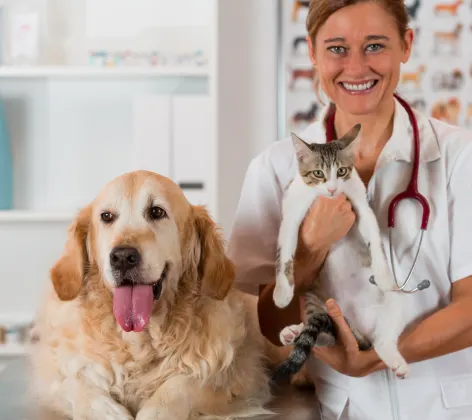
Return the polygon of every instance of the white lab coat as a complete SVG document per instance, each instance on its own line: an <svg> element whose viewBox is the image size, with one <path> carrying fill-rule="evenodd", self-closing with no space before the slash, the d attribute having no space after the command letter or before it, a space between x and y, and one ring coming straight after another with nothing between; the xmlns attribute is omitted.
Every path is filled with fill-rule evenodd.
<svg viewBox="0 0 472 420"><path fill-rule="evenodd" d="M472 133L416 113L421 142L420 152L419 190L429 201L431 212L428 228L425 233L421 252L409 288L424 279L430 280L431 285L428 289L406 296L405 325L424 318L450 303L451 284L472 274ZM404 380L399 380L386 371L380 371L363 378L353 378L340 374L322 362L311 357L309 368L315 383L324 418L350 420L472 420L472 347L459 352L430 360L412 364L410 376ZM228 250L237 268L237 284L248 292L257 293L258 286L274 281L276 244L280 221L282 192L295 173L297 164L291 140L287 139L276 143L251 161L246 175ZM396 100L393 134L380 155L373 176L368 185L368 196L380 224L385 249L388 253L387 207L392 197L404 189L410 178L413 154L413 135L408 115L400 103ZM353 248L356 232L354 228L348 236L333 247L323 269L329 280L331 296L337 300L347 318L362 330L368 331L372 323L366 298L375 286L369 283L370 271L359 264L359 259ZM397 208L397 223L394 234L396 269L400 281L405 278L411 266L416 249L421 217L420 206L415 202L403 200ZM308 142L325 142L325 125L316 121L299 136ZM326 108L319 120L324 121Z"/></svg>

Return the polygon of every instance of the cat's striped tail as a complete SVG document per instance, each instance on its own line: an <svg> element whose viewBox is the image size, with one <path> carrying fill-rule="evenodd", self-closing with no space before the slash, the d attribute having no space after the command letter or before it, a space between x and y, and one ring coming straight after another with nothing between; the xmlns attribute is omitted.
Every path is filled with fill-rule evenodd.
<svg viewBox="0 0 472 420"><path fill-rule="evenodd" d="M276 369L272 376L272 382L277 383L284 381L288 381L290 377L301 369L308 358L312 349L315 345L319 335L322 333L327 333L334 336L334 326L333 322L328 314L324 312L318 312L309 317L307 324L298 337L294 340L294 347L287 360Z"/></svg>

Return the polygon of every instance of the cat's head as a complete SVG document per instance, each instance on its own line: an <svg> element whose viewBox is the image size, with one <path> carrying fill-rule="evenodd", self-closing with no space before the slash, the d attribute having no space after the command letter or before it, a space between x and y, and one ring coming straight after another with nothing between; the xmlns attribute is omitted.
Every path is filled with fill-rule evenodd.
<svg viewBox="0 0 472 420"><path fill-rule="evenodd" d="M333 196L343 192L344 183L349 180L354 167L355 157L355 150L358 142L361 125L356 123L341 139L334 140L329 143L317 144L318 143L308 144L293 133L292 138L296 153L298 164L299 173L306 184L311 185L321 190L322 194L329 196Z"/></svg>

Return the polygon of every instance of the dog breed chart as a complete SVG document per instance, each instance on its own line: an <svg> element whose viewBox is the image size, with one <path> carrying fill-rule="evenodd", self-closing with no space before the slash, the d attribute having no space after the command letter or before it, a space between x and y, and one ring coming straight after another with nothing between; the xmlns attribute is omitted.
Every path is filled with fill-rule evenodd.
<svg viewBox="0 0 472 420"><path fill-rule="evenodd" d="M412 52L409 62L402 66L397 91L416 109L429 115L452 124L472 128L472 0L404 0L410 19L410 26L415 34ZM280 97L284 118L284 132L279 134L286 137L291 131L298 133L317 118L322 105L316 95L313 80L316 72L309 59L305 25L308 12L309 1L291 0L280 0L281 20L281 79L283 83Z"/></svg>

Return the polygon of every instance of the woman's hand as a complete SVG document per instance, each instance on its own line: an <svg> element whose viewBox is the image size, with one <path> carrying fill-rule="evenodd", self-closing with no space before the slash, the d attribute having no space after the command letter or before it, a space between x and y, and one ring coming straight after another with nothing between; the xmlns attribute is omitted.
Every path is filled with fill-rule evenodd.
<svg viewBox="0 0 472 420"><path fill-rule="evenodd" d="M347 234L351 228L355 220L355 215L350 202L343 193L333 198L322 196L318 197L305 218L301 226L299 238L299 243L305 246L309 252L316 252L321 248L328 248Z"/></svg>
<svg viewBox="0 0 472 420"><path fill-rule="evenodd" d="M331 299L327 301L326 306L328 313L334 322L337 332L337 340L335 345L331 347L314 347L312 351L315 357L323 361L339 372L346 375L354 377L362 377L384 367L381 361L374 350L360 351L356 340L344 318L339 306Z"/></svg>
<svg viewBox="0 0 472 420"><path fill-rule="evenodd" d="M343 193L333 198L319 196L305 218L300 227L298 244L295 259L295 281L297 293L303 293L312 283L322 265L331 245L346 235L351 228L355 220L355 214L352 209L351 204Z"/></svg>

